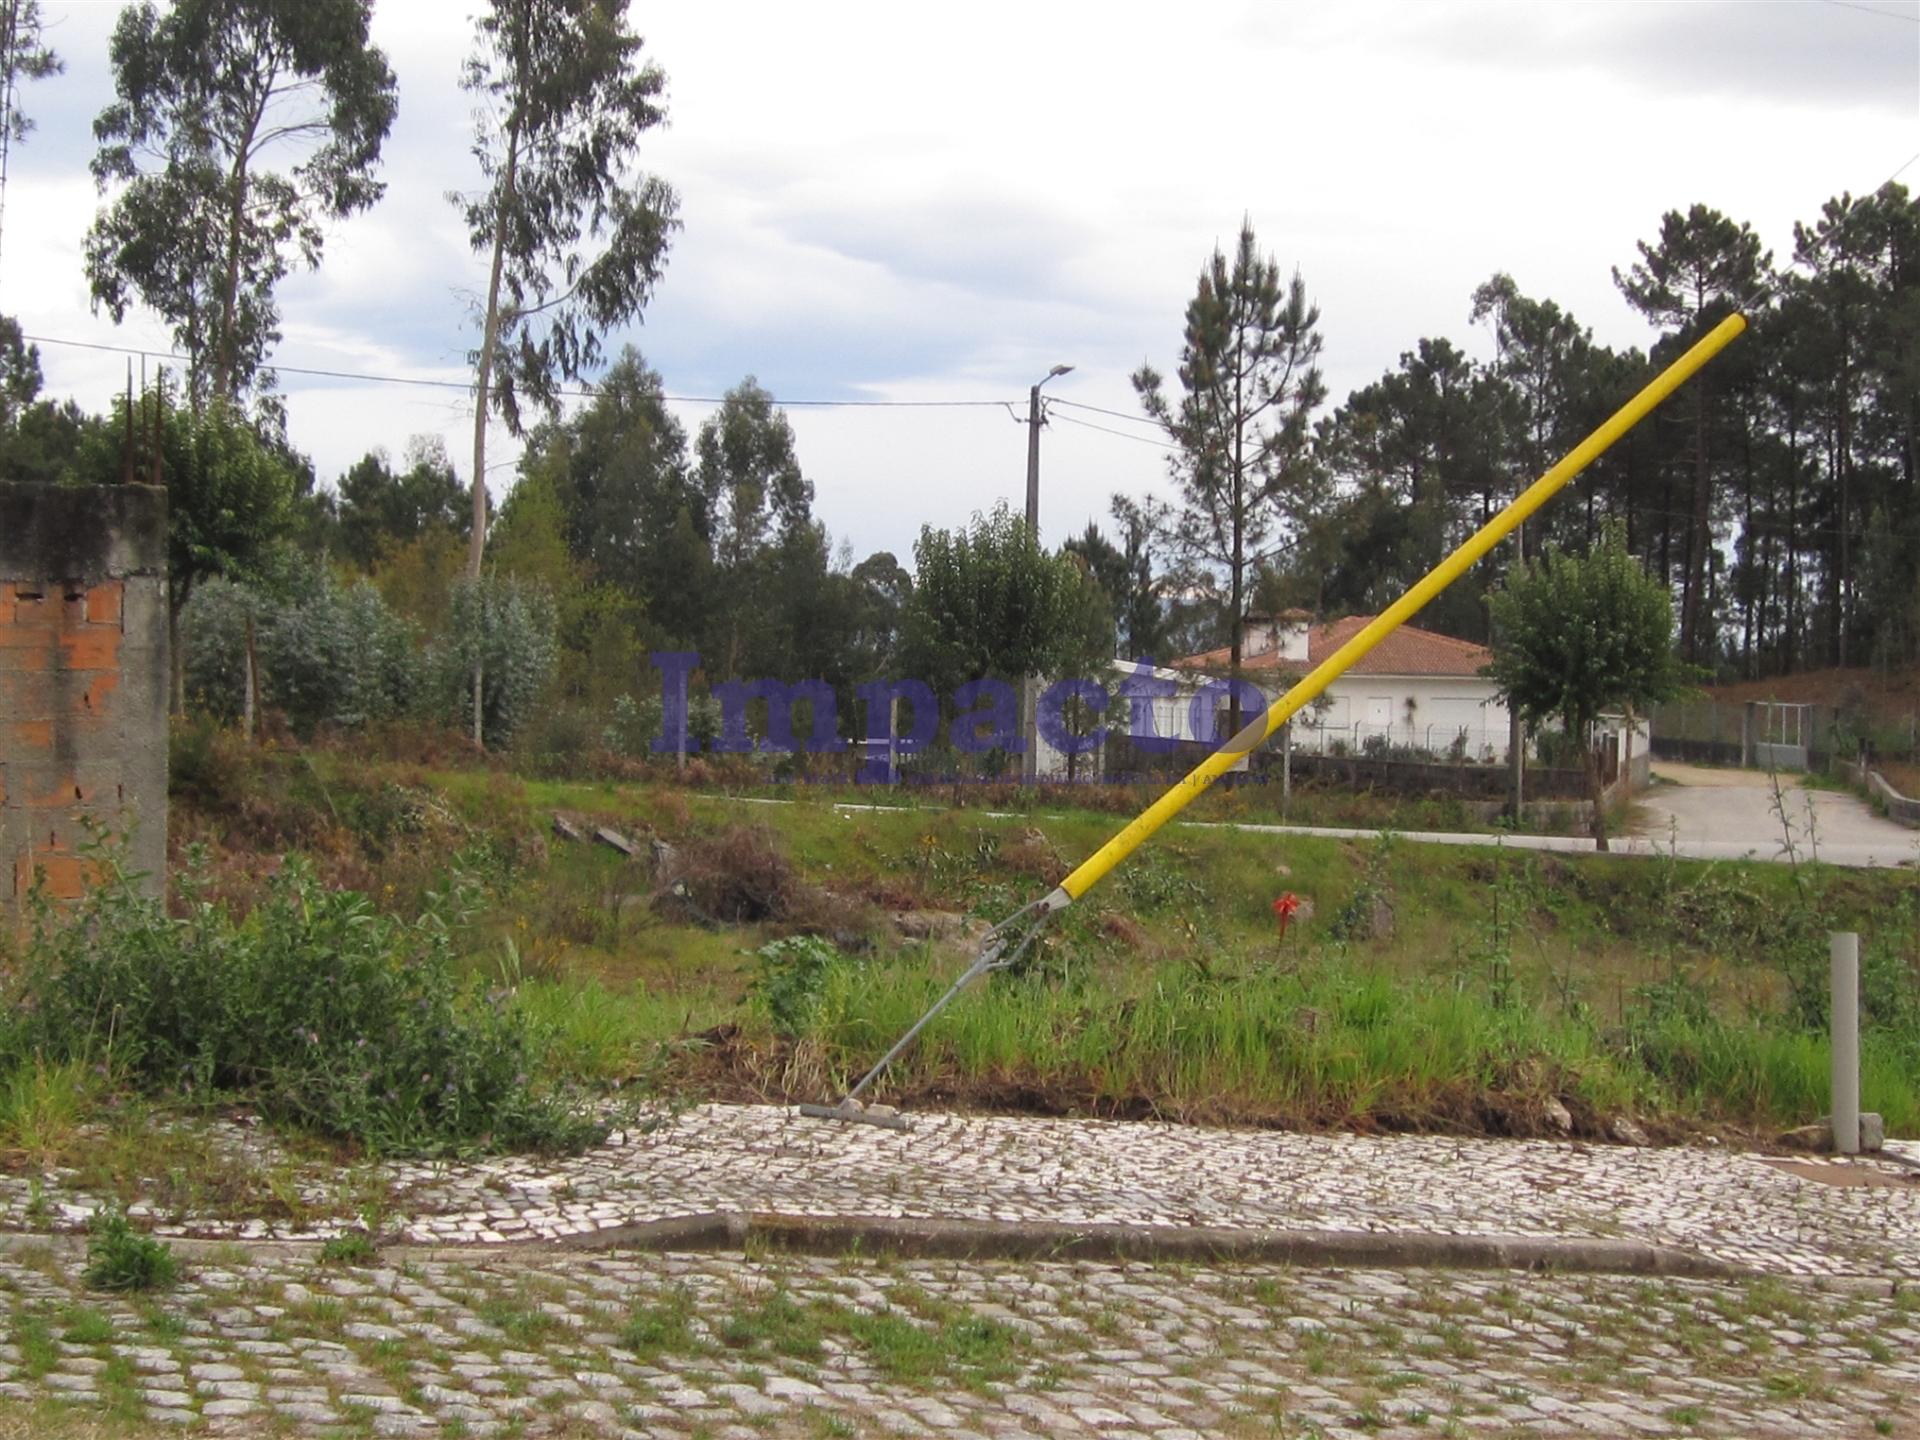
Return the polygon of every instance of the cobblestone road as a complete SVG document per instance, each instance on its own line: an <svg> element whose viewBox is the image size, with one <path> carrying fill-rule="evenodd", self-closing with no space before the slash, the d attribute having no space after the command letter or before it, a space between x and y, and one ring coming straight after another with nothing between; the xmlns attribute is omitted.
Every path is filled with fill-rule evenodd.
<svg viewBox="0 0 1920 1440"><path fill-rule="evenodd" d="M697 1437L951 1437L960 1440L1021 1436L1700 1435L1781 1437L1920 1433L1920 1297L1822 1293L1803 1281L1645 1282L1599 1277L1227 1268L592 1255L483 1249L340 1269L291 1252L236 1247L192 1263L180 1288L137 1302L83 1293L75 1242L15 1242L0 1258L7 1341L0 1349L0 1396L37 1416L30 1434L62 1432L51 1398L118 1426L391 1435L639 1435Z"/></svg>
<svg viewBox="0 0 1920 1440"><path fill-rule="evenodd" d="M1822 1184L1752 1156L1723 1150L1649 1149L1557 1143L1216 1131L1169 1125L930 1115L908 1133L804 1119L778 1107L705 1106L571 1160L511 1158L466 1165L378 1167L354 1178L356 1190L379 1189L396 1239L425 1244L489 1244L584 1236L638 1222L724 1210L817 1215L1553 1237L1634 1238L1784 1275L1851 1274L1920 1277L1920 1180L1898 1167L1864 1164L1852 1170L1881 1184ZM96 1198L0 1176L0 1228L26 1228L35 1213L72 1225L83 1223ZM151 1206L147 1215L162 1233L253 1238L335 1234L339 1223L233 1222ZM335 1178L305 1181L315 1206L325 1210ZM232 1143L260 1148L265 1142L234 1129Z"/></svg>

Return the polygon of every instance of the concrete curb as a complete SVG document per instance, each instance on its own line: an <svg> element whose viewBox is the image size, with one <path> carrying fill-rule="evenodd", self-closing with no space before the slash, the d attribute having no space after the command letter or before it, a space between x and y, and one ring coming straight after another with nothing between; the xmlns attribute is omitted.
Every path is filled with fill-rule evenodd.
<svg viewBox="0 0 1920 1440"><path fill-rule="evenodd" d="M1758 1279L1766 1272L1675 1247L1608 1238L1495 1236L1170 1226L1086 1225L1046 1222L709 1212L617 1227L544 1242L460 1245L381 1244L377 1264L386 1268L411 1260L486 1263L570 1252L728 1252L980 1260L1180 1262L1202 1264L1267 1263L1311 1268L1520 1270L1724 1280ZM167 1243L186 1260L221 1262L234 1253L317 1258L322 1241L168 1238ZM0 1254L35 1247L79 1253L86 1247L83 1234L0 1233ZM1862 1276L1860 1281L1877 1287L1886 1283Z"/></svg>
<svg viewBox="0 0 1920 1440"><path fill-rule="evenodd" d="M1353 1231L1254 1230L1222 1227L1082 1225L1040 1221L993 1221L713 1212L703 1215L618 1227L557 1242L567 1248L590 1250L761 1250L832 1256L866 1253L922 1258L1273 1263L1330 1268L1467 1268L1651 1275L1691 1278L1748 1279L1763 1272L1675 1247L1606 1238L1485 1236Z"/></svg>

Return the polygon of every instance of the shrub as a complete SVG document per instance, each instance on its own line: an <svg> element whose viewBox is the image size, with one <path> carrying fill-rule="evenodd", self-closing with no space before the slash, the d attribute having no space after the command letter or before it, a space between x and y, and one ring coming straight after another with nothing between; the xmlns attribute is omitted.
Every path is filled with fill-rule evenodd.
<svg viewBox="0 0 1920 1440"><path fill-rule="evenodd" d="M756 952L756 971L751 990L754 1001L766 1015L778 1035L795 1040L810 1028L830 973L844 958L832 943L812 936L794 936L769 943Z"/></svg>
<svg viewBox="0 0 1920 1440"><path fill-rule="evenodd" d="M319 1256L320 1265L367 1266L378 1260L378 1249L372 1237L363 1231L354 1231L328 1239L323 1243Z"/></svg>
<svg viewBox="0 0 1920 1440"><path fill-rule="evenodd" d="M730 828L713 837L701 837L688 843L680 879L700 914L730 924L790 918L803 889L801 880L770 832L755 825Z"/></svg>
<svg viewBox="0 0 1920 1440"><path fill-rule="evenodd" d="M658 697L641 701L627 693L614 699L611 715L601 734L601 742L609 751L627 758L644 759L651 755L653 742L663 731L662 705ZM690 714L688 731L692 731L692 718Z"/></svg>
<svg viewBox="0 0 1920 1440"><path fill-rule="evenodd" d="M306 735L322 724L359 725L401 714L413 702L419 665L412 627L392 612L364 579L345 586L323 567L293 570L271 588L214 579L198 588L184 615L189 690L199 710L225 721L238 717L243 705L246 622L253 617L262 704L282 710L296 730Z"/></svg>
<svg viewBox="0 0 1920 1440"><path fill-rule="evenodd" d="M116 858L100 858L112 878L57 923L43 911L28 945L22 994L10 1024L13 1053L97 1063L148 1091L243 1094L273 1116L388 1153L427 1154L494 1148L578 1148L602 1133L571 1095L531 1084L540 1067L542 1040L504 994L486 994L456 978L449 927L456 907L448 895L431 895L419 920L380 915L361 894L322 887L304 861L290 860L244 920L198 897L188 883L180 919L120 880Z"/></svg>
<svg viewBox="0 0 1920 1440"><path fill-rule="evenodd" d="M177 1260L169 1245L135 1231L123 1215L107 1212L93 1221L88 1247L88 1263L83 1273L83 1281L91 1289L114 1292L145 1291L172 1286L177 1276Z"/></svg>
<svg viewBox="0 0 1920 1440"><path fill-rule="evenodd" d="M472 677L476 663L481 667L484 736L489 745L505 744L530 718L553 673L557 659L555 606L546 589L513 579L462 580L454 589L448 630L432 656L435 708L440 717L456 724L471 725Z"/></svg>

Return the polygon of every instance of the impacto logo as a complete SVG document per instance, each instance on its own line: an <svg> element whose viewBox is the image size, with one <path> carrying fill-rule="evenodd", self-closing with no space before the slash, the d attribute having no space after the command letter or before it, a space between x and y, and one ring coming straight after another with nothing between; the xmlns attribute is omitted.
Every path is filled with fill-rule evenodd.
<svg viewBox="0 0 1920 1440"><path fill-rule="evenodd" d="M850 743L841 733L837 691L828 681L736 680L712 685L711 692L720 709L720 728L710 748L718 753L835 754L857 749L863 758L855 777L863 783L886 783L895 778L894 763L932 748L940 736L943 708L932 687L922 680L876 680L853 687L865 714L865 737ZM1237 688L1243 717L1258 717L1268 708L1268 697L1252 682L1177 678L1143 660L1114 663L1112 687L1095 679L1069 678L1047 683L1038 695L1036 727L1041 744L1063 758L1092 755L1109 739L1124 739L1143 754L1169 754L1184 746L1219 747L1225 715ZM960 754L1025 754L1019 691L1008 681L984 677L959 686L948 699L947 745ZM696 650L651 653L649 658L662 683L662 729L651 747L658 754L688 753L701 748L690 735L689 680L701 663ZM765 704L765 735L757 740L749 732L749 709L756 701ZM1260 730L1250 725L1226 743L1247 751L1258 742ZM796 734L796 712L805 704L807 730Z"/></svg>

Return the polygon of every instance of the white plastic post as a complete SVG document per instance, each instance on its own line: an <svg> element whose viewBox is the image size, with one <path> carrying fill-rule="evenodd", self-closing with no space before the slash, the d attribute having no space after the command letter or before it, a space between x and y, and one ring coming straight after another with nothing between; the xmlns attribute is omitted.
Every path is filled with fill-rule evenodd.
<svg viewBox="0 0 1920 1440"><path fill-rule="evenodd" d="M1860 1153L1859 1038L1859 979L1858 966L1859 936L1852 932L1837 932L1830 934L1831 989L1831 1124L1834 1147L1837 1154L1854 1155Z"/></svg>

